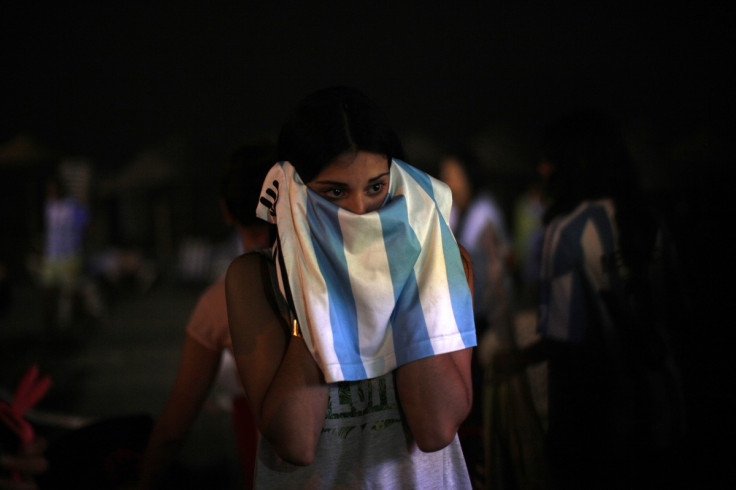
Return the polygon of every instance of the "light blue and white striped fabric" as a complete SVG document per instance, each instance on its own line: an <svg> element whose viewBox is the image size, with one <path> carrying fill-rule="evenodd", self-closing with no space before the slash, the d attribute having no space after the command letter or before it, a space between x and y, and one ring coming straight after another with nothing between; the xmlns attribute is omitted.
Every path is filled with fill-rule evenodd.
<svg viewBox="0 0 736 490"><path fill-rule="evenodd" d="M306 343L328 382L368 379L385 374L408 362L430 356L459 350L476 345L471 296L457 244L448 225L452 194L446 185L402 161L394 160L391 165L388 198L381 209L360 216L343 209L308 189L289 162L278 162L267 175L257 212L258 216L277 225L282 256L295 311ZM283 293L288 285L280 284Z"/></svg>
<svg viewBox="0 0 736 490"><path fill-rule="evenodd" d="M623 279L628 273L619 259L618 232L615 220L615 208L611 198L592 201L584 201L571 213L558 217L547 226L545 233L544 248L540 278L540 309L539 332L544 337L563 342L581 342L590 324L595 322L596 315L608 315L609 307L602 298L600 291L613 291L620 295L623 288ZM608 320L601 325L613 326L612 319ZM608 332L606 336L615 335L615 332Z"/></svg>

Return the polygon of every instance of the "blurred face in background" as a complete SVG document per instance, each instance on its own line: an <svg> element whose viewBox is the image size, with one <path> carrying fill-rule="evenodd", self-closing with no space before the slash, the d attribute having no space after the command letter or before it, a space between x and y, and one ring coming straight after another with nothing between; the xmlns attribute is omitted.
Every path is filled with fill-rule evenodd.
<svg viewBox="0 0 736 490"><path fill-rule="evenodd" d="M554 174L555 170L554 166L546 157L542 157L539 162L537 166L537 171L542 183L542 193L545 198L549 198L553 191L552 184L552 178Z"/></svg>
<svg viewBox="0 0 736 490"><path fill-rule="evenodd" d="M453 203L461 209L465 209L469 204L472 197L472 192L469 180L463 164L456 157L447 157L440 164L440 179L448 185L451 190L453 198Z"/></svg>

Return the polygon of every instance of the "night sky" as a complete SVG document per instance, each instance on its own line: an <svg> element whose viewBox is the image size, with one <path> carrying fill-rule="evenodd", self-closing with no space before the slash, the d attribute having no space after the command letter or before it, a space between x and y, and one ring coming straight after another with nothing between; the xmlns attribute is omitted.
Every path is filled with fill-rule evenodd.
<svg viewBox="0 0 736 490"><path fill-rule="evenodd" d="M278 2L229 2L238 6L180 7L145 5L106 6L99 3L62 8L45 4L4 8L0 20L2 43L2 115L0 143L24 132L61 152L88 155L101 166L123 164L143 147L173 136L185 140L198 160L221 161L238 143L263 134L273 134L296 101L310 91L332 84L355 84L379 102L399 131L418 130L442 141L464 139L491 125L532 129L573 106L594 106L625 119L647 119L674 137L703 127L714 128L720 116L723 78L728 66L724 61L725 12L700 5L696 8L628 6L619 2L580 2L575 6L538 1L502 2L321 2L308 6Z"/></svg>

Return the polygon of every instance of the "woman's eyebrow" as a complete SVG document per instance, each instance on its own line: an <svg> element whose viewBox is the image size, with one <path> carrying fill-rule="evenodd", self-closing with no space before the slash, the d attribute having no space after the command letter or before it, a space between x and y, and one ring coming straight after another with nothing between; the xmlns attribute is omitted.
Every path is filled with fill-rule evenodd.
<svg viewBox="0 0 736 490"><path fill-rule="evenodd" d="M327 180L322 180L318 181L314 181L314 184L323 185L343 186L343 187L347 186L347 183L337 181Z"/></svg>
<svg viewBox="0 0 736 490"><path fill-rule="evenodd" d="M383 173L370 179L369 178L369 182L372 182L380 179L390 174L390 172L385 172Z"/></svg>
<svg viewBox="0 0 736 490"><path fill-rule="evenodd" d="M329 180L321 180L312 182L315 184L322 185L347 186L348 184L344 182ZM384 177L391 174L390 172L385 172L369 179L369 182L373 182L379 180Z"/></svg>

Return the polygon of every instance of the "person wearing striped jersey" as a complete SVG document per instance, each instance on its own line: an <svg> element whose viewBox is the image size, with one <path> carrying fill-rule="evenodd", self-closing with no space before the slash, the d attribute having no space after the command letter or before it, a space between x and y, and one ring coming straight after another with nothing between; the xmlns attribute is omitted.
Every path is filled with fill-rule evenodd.
<svg viewBox="0 0 736 490"><path fill-rule="evenodd" d="M546 179L545 231L540 274L539 327L541 341L517 353L498 353L492 365L498 373L512 373L535 361L548 360L548 417L547 450L552 488L660 488L663 467L682 426L680 382L671 344L671 334L654 297L668 285L653 273L660 265L664 244L665 227L641 192L632 159L618 127L610 118L595 112L582 110L559 120L547 127L543 140L540 171Z"/></svg>

